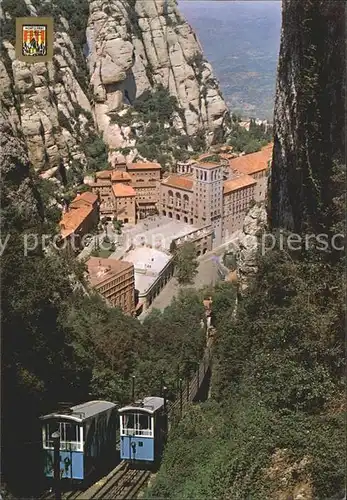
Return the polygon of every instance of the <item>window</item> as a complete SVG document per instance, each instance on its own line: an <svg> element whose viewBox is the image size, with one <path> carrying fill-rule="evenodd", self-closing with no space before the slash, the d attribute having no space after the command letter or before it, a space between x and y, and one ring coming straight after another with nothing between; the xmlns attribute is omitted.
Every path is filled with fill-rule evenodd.
<svg viewBox="0 0 347 500"><path fill-rule="evenodd" d="M122 416L121 427L121 435L125 435L144 436L153 437L153 418L147 414L141 413L129 413Z"/></svg>
<svg viewBox="0 0 347 500"><path fill-rule="evenodd" d="M83 451L83 427L75 423L63 422L51 422L43 425L43 447L46 449L53 449L53 445L52 434L57 431L61 432L60 433L60 450L77 451Z"/></svg>

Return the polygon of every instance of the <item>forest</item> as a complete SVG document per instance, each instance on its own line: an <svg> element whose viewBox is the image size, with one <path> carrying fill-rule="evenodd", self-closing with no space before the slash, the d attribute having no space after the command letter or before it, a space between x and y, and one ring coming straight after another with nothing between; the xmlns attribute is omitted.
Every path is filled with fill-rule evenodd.
<svg viewBox="0 0 347 500"><path fill-rule="evenodd" d="M2 478L8 489L15 497L36 495L40 470L40 432L37 416L52 410L61 402L77 403L96 398L106 399L122 404L129 401L131 394L131 379L135 376L137 397L159 394L161 385L165 381L170 399L175 398L178 378L185 379L194 371L204 349L206 332L200 321L204 316L203 300L205 292L185 287L171 305L162 312L155 310L141 323L136 319L124 315L120 309L110 307L90 289L86 281L84 265L62 253L38 245L34 251L23 252L23 242L26 235L37 234L39 238L56 227L56 213L45 208L45 185L35 181L35 174L30 174L26 179L17 172L6 177L1 199L1 233L8 235L8 244L4 246L2 257L1 290L2 374ZM26 211L14 201L12 193L21 188L23 180L32 187L34 196L31 202L41 208L37 217L26 216ZM212 292L218 307L223 309L235 301L234 288L222 283ZM18 483L18 468L24 471Z"/></svg>
<svg viewBox="0 0 347 500"><path fill-rule="evenodd" d="M193 406L173 432L166 450L163 464L154 485L147 493L147 498L231 498L239 499L290 498L295 492L319 499L343 497L345 470L345 445L342 437L345 432L344 391L344 346L345 295L341 280L344 262L334 263L313 253L303 257L273 251L260 260L257 278L239 304L236 320L229 314L217 315L217 342L213 372L212 397L208 402Z"/></svg>

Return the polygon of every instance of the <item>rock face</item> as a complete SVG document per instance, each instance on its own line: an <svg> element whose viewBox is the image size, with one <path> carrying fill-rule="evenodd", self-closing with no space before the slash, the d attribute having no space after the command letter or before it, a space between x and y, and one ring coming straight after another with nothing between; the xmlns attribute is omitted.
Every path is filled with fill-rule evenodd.
<svg viewBox="0 0 347 500"><path fill-rule="evenodd" d="M89 100L76 77L78 70L76 59L76 50L83 50L74 46L64 26L68 26L67 21L63 18L61 28L57 25L55 30L54 51L54 62L29 64L15 60L14 43L10 36L3 38L0 65L0 93L2 109L5 109L11 122L17 130L21 131L26 141L30 161L38 172L58 168L62 159L67 163L72 160L78 161L82 169L86 164L86 158L83 145L94 128ZM23 15L40 15L38 11L29 1L26 5L27 12L23 11ZM10 16L11 12L0 11L0 20Z"/></svg>
<svg viewBox="0 0 347 500"><path fill-rule="evenodd" d="M95 111L98 127L104 131L106 142L116 148L120 141L117 124L111 124L107 113L120 109L157 85L162 84L177 100L184 113L183 120L177 117L176 126L191 135L202 129L211 141L215 133L223 132L228 116L228 112L210 65L203 58L201 48L193 31L179 13L175 0L140 0L129 2L118 0L111 0L106 4L101 0L92 0L90 4L90 14L87 33L89 52L89 64L95 104Z"/></svg>
<svg viewBox="0 0 347 500"><path fill-rule="evenodd" d="M257 204L251 208L245 218L242 230L236 232L232 241L229 245L227 253L232 254L236 257L236 270L237 280L239 287L239 291L241 295L247 289L249 282L255 275L257 271L257 260L260 252L262 252L263 245L262 238L267 228L267 212L264 204ZM264 247L266 242L264 237Z"/></svg>
<svg viewBox="0 0 347 500"><path fill-rule="evenodd" d="M48 172L47 176L56 175L61 165L77 162L81 171L88 167L88 157L84 146L100 131L110 149L136 146L131 124L123 125L109 114L125 111L137 99L161 84L177 99L181 112L174 116L173 126L183 134L193 135L198 131L203 133L208 142L224 133L229 119L229 114L210 66L203 58L200 46L191 28L180 15L174 0L109 0L78 0L79 7L83 4L87 13L83 19L79 34L85 34L87 43L83 45L81 36L75 37L76 21L63 10L67 7L51 1L51 7L36 0L18 0L17 12L0 10L0 20L8 24L19 12L23 16L47 15L47 9L52 7L55 23L54 56L53 62L30 64L15 60L14 43L14 28L3 34L0 67L0 94L2 105L14 127L22 132L26 141L30 160L38 172Z"/></svg>
<svg viewBox="0 0 347 500"><path fill-rule="evenodd" d="M267 226L267 213L264 205L255 205L249 212L245 218L242 233L239 238L239 248L236 255L237 261L237 275L240 293L244 292L248 286L249 280L253 278L257 271L257 260L262 247L261 237Z"/></svg>
<svg viewBox="0 0 347 500"><path fill-rule="evenodd" d="M269 214L273 228L283 228L296 232L311 231L318 232L331 224L331 206L335 194L332 182L334 160L340 160L344 163L345 143L345 2L338 0L323 0L298 2L294 0L283 0L282 4L283 14L274 121L274 149L271 186L271 202Z"/></svg>
<svg viewBox="0 0 347 500"><path fill-rule="evenodd" d="M37 221L43 218L43 214L40 197L30 176L29 169L30 165L25 143L24 138L17 135L8 120L0 116L0 166L2 186L1 189L1 229L3 233L3 240L5 240L7 231L11 230L13 221L15 221L17 229L23 229L27 227L31 227L33 221Z"/></svg>

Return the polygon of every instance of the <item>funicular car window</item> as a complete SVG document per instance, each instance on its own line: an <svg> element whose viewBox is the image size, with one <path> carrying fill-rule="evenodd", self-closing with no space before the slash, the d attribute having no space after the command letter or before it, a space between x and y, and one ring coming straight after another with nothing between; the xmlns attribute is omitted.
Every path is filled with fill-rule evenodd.
<svg viewBox="0 0 347 500"><path fill-rule="evenodd" d="M81 445L79 427L76 423L72 423L60 422L60 436L61 444L60 449L63 450L77 451L81 449Z"/></svg>
<svg viewBox="0 0 347 500"><path fill-rule="evenodd" d="M126 435L150 436L152 431L151 426L151 417L140 413L130 413L123 416L123 433Z"/></svg>
<svg viewBox="0 0 347 500"><path fill-rule="evenodd" d="M53 449L54 444L52 438L52 434L55 432L59 431L59 427L58 422L51 422L49 423L45 423L43 427L43 439L44 447L47 448L51 448Z"/></svg>
<svg viewBox="0 0 347 500"><path fill-rule="evenodd" d="M140 413L139 418L139 429L142 430L150 430L150 417L147 415L141 415Z"/></svg>
<svg viewBox="0 0 347 500"><path fill-rule="evenodd" d="M83 444L81 440L80 425L73 423L60 422L52 421L43 425L43 442L44 448L49 449L54 449L54 443L52 438L52 434L58 431L60 434L60 450L64 450L79 451L83 450Z"/></svg>
<svg viewBox="0 0 347 500"><path fill-rule="evenodd" d="M133 414L128 414L124 416L123 417L123 427L127 429L134 429L135 425L134 426L135 419L135 415Z"/></svg>

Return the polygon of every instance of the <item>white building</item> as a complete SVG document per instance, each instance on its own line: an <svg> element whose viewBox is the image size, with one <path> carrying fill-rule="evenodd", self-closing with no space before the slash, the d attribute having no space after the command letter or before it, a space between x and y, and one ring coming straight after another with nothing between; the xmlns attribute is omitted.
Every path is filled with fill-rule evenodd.
<svg viewBox="0 0 347 500"><path fill-rule="evenodd" d="M154 299L160 292L173 275L174 268L172 255L166 252L152 248L148 246L144 246L131 249L124 255L124 259L128 262L133 263L135 271L135 288L138 293L138 301L137 310L142 303L143 310L147 309L152 303Z"/></svg>

